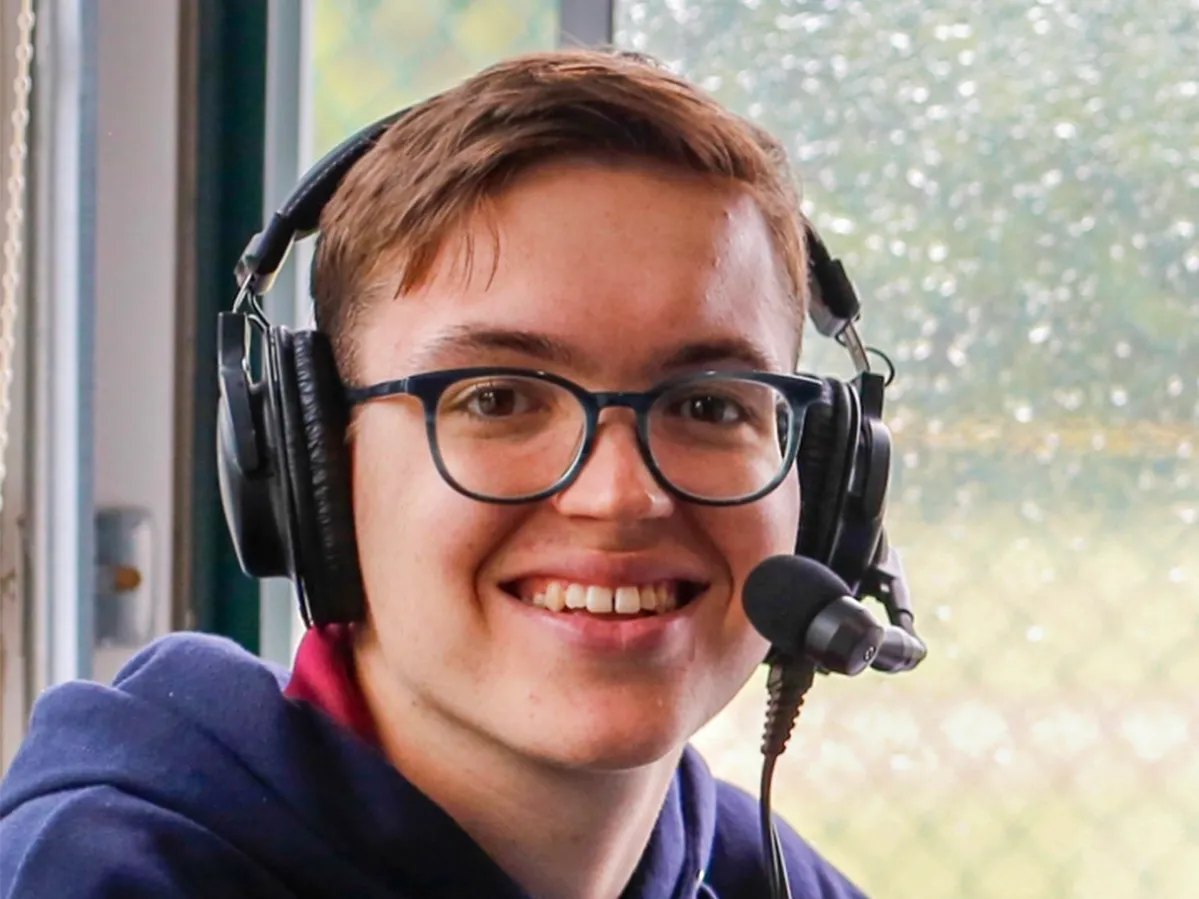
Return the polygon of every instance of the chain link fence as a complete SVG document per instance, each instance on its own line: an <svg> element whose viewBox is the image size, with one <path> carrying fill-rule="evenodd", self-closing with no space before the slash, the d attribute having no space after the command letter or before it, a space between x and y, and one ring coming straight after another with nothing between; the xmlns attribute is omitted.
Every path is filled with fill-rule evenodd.
<svg viewBox="0 0 1199 899"><path fill-rule="evenodd" d="M904 554L931 659L914 676L819 682L776 780L776 806L811 841L879 899L1189 899L1199 893L1199 652L1199 335L1199 7L1187 0L1163 0L1150 10L1134 0L957 0L860 3L837 0L619 0L616 42L656 55L788 141L814 217L859 284L866 307L865 332L900 365L889 414L899 454L888 527ZM313 4L314 141L322 152L365 122L444 87L504 55L555 44L558 6L554 0L325 0ZM718 773L756 792L764 689L759 679L696 740ZM809 369L845 375L843 360L813 339Z"/></svg>

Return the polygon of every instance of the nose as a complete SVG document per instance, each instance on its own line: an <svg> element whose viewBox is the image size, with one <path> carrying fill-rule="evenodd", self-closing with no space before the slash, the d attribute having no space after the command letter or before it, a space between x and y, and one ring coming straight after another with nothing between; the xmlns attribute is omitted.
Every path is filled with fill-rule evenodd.
<svg viewBox="0 0 1199 899"><path fill-rule="evenodd" d="M574 481L554 497L553 501L560 514L577 517L628 521L668 517L674 511L674 499L656 480L643 459L638 444L632 417L624 414L625 410L608 410L599 423L591 454Z"/></svg>

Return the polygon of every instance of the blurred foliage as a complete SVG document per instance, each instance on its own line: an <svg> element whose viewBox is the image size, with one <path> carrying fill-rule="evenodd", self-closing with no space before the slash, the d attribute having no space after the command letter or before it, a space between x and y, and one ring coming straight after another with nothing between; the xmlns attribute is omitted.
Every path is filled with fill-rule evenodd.
<svg viewBox="0 0 1199 899"><path fill-rule="evenodd" d="M313 155L318 157L357 130L386 115L447 88L484 67L516 53L553 48L557 39L558 7L556 0L312 0L310 61L312 82Z"/></svg>
<svg viewBox="0 0 1199 899"><path fill-rule="evenodd" d="M1189 649L1199 633L1199 6L1192 0L939 0L617 0L617 42L655 55L786 139L816 222L864 298L864 334L899 364L888 413L898 448L889 529L904 555L931 657L916 675L819 682L776 781L776 807L876 899L1188 899L1199 894L1199 757L1188 748L1199 728L1199 655ZM556 0L312 0L313 153L318 155L369 121L439 90L503 56L555 44ZM759 678L697 740L717 772L756 792L763 693ZM845 375L839 350L812 338L806 367Z"/></svg>

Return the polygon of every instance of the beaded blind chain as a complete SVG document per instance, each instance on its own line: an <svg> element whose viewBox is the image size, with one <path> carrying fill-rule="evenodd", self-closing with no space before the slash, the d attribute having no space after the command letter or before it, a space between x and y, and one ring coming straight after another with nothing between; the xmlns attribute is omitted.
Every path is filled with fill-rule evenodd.
<svg viewBox="0 0 1199 899"><path fill-rule="evenodd" d="M11 118L12 132L9 150L10 171L7 180L3 273L0 283L0 511L3 507L3 488L6 477L11 405L11 386L13 378L19 288L21 283L24 241L27 142L33 49L32 36L34 17L31 0L22 0L17 20L16 71L13 81L14 104Z"/></svg>

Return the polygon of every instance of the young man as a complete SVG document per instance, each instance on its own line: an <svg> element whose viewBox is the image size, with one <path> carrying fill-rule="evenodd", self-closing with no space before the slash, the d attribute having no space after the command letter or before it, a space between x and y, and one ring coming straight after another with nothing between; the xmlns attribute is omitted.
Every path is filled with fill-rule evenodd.
<svg viewBox="0 0 1199 899"><path fill-rule="evenodd" d="M573 51L524 57L492 68L408 114L353 168L324 213L313 283L319 324L332 340L344 382L367 387L430 372L441 386L423 403L397 387L356 405L351 430L353 515L368 612L360 623L309 630L289 679L224 641L175 634L142 653L110 687L73 683L41 698L27 741L0 793L0 897L416 897L572 899L755 899L766 896L755 799L713 779L687 741L743 687L769 648L745 618L739 590L757 562L794 549L801 500L795 470L782 470L780 448L799 426L779 391L751 379L685 380L700 371L792 373L799 350L807 290L802 218L780 146L682 81L639 59ZM861 894L780 823L794 899L850 899ZM588 427L583 391L646 391L668 383L639 426L632 408L603 409L584 457L577 457Z"/></svg>

